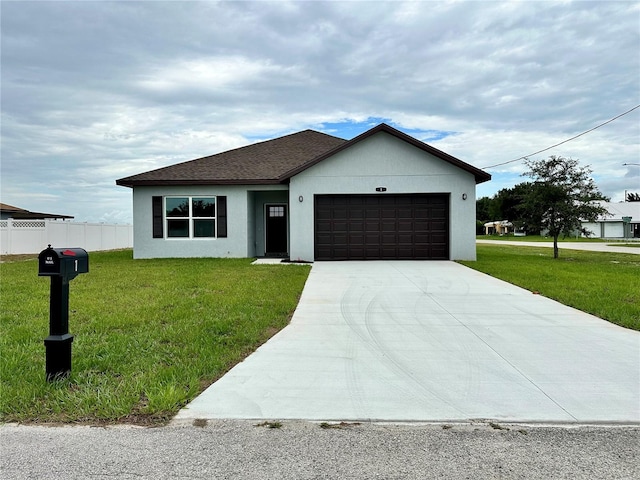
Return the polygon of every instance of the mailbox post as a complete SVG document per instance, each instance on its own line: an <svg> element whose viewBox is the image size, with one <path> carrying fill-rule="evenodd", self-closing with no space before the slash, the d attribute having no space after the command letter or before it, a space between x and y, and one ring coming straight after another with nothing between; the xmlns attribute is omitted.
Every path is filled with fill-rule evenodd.
<svg viewBox="0 0 640 480"><path fill-rule="evenodd" d="M69 282L79 274L88 272L88 253L82 248L53 249L50 244L47 249L43 250L39 255L39 276L47 276L51 277L50 296L50 320L49 335L44 341L46 353L46 381L53 381L57 379L67 377L71 371L71 345L74 337L69 332L68 312L69 308Z"/></svg>

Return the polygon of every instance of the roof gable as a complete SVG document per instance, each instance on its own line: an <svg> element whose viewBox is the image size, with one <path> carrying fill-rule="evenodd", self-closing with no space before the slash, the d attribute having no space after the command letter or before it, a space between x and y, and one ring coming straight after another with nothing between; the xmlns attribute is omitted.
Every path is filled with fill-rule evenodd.
<svg viewBox="0 0 640 480"><path fill-rule="evenodd" d="M302 165L301 165L286 173L283 178L289 178L350 147L380 132L384 132L410 144L434 156L466 171L473 174L477 184L482 183L491 179L491 175L486 172L471 165L408 135L386 124L382 123L375 127L332 149Z"/></svg>

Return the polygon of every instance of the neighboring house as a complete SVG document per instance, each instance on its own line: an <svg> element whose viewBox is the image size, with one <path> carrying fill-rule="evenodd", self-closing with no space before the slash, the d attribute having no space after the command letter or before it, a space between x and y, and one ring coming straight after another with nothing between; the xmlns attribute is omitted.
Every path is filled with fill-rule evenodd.
<svg viewBox="0 0 640 480"><path fill-rule="evenodd" d="M17 207L2 203L0 203L0 220L5 220L11 218L17 220L32 220L55 219L72 219L75 217L72 216L56 214L33 212Z"/></svg>
<svg viewBox="0 0 640 480"><path fill-rule="evenodd" d="M582 228L590 231L592 237L601 238L640 238L640 202L623 202L617 203L600 201L599 203L607 209L610 215L601 217L594 223L582 222Z"/></svg>
<svg viewBox="0 0 640 480"><path fill-rule="evenodd" d="M381 124L349 141L319 132L308 130L117 180L116 184L133 188L134 258L181 257L289 257L293 260L404 259L475 259L475 185L490 180L489 174L385 124Z"/></svg>
<svg viewBox="0 0 640 480"><path fill-rule="evenodd" d="M503 235L508 234L510 230L513 231L513 224L506 220L501 221L488 222L484 224L485 230L486 235L496 234Z"/></svg>

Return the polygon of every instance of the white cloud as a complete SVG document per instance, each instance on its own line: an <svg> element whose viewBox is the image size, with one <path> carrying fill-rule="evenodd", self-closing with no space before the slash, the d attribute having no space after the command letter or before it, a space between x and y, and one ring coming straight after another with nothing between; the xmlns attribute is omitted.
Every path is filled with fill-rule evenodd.
<svg viewBox="0 0 640 480"><path fill-rule="evenodd" d="M130 190L114 186L117 178L210 154L301 129L330 127L335 134L373 118L386 119L453 155L480 167L509 160L564 140L640 103L639 5L631 2L59 2L2 2L2 201L29 209L75 214L82 220L131 217ZM610 196L619 196L637 180L621 163L640 163L639 109L609 125L547 153L574 157L592 165L599 185ZM489 194L520 181L521 162L493 169L494 180L478 189Z"/></svg>

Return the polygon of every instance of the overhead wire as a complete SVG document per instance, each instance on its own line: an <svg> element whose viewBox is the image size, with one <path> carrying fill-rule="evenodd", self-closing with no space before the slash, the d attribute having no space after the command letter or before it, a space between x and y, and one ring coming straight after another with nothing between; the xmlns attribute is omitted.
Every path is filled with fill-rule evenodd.
<svg viewBox="0 0 640 480"><path fill-rule="evenodd" d="M548 147L538 151L504 162L484 167L481 169L488 169L526 159L531 156L541 153L573 140L597 129L612 122L621 117L628 114L637 109L640 108L640 104L592 128L572 137Z"/></svg>

